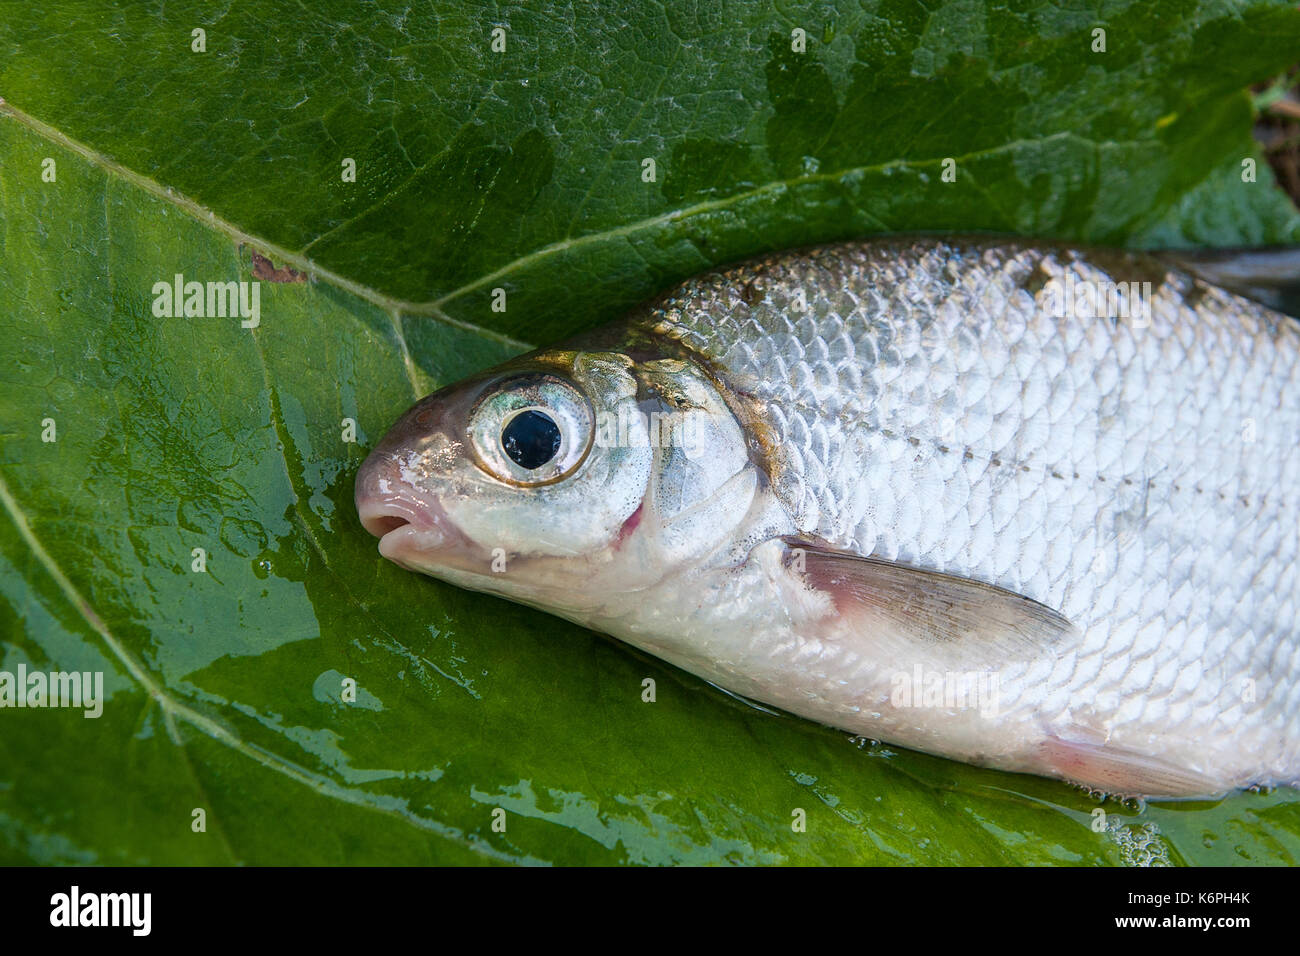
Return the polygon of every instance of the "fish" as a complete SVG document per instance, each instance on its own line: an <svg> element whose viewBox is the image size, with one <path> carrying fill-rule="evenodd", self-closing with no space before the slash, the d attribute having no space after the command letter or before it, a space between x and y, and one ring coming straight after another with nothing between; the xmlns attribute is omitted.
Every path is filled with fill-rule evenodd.
<svg viewBox="0 0 1300 956"><path fill-rule="evenodd" d="M1296 786L1300 765L1300 322L1268 305L1284 303L1278 272L1300 275L1296 254L1273 255L1252 292L1248 254L1183 256L990 237L902 236L773 253L693 277L609 325L516 358L424 397L372 449L354 479L357 515L385 558L415 572L543 610L632 645L731 693L852 734L997 770L1050 777L1107 794L1169 799L1212 797L1243 787Z"/></svg>

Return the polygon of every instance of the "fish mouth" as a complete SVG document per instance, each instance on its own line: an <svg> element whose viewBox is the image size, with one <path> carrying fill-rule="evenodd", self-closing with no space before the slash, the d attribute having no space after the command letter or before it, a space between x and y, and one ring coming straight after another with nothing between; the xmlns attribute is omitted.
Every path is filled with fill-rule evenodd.
<svg viewBox="0 0 1300 956"><path fill-rule="evenodd" d="M382 540L387 534L405 527L419 527L424 520L420 510L404 499L396 496L377 500L371 499L358 502L358 512L361 523L365 530Z"/></svg>
<svg viewBox="0 0 1300 956"><path fill-rule="evenodd" d="M364 464L356 480L355 502L359 519L365 530L379 538L379 552L384 557L412 570L423 570L432 555L446 556L473 551L472 544L450 519L437 496L399 479L397 462L379 460Z"/></svg>
<svg viewBox="0 0 1300 956"><path fill-rule="evenodd" d="M406 495L367 500L358 506L358 513L363 527L379 539L379 552L384 557L406 565L415 555L427 555L444 549L461 537L451 525L440 503L431 496L415 503Z"/></svg>

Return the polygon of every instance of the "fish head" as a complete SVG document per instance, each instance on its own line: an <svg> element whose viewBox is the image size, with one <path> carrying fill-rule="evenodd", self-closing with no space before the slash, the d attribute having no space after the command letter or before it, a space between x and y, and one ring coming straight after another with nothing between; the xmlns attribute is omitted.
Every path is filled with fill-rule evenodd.
<svg viewBox="0 0 1300 956"><path fill-rule="evenodd" d="M741 533L758 481L739 422L708 375L691 361L659 357L638 361L620 352L554 350L536 353L427 396L398 420L362 464L354 490L363 527L380 537L380 554L406 568L588 622L623 599L682 572Z"/></svg>

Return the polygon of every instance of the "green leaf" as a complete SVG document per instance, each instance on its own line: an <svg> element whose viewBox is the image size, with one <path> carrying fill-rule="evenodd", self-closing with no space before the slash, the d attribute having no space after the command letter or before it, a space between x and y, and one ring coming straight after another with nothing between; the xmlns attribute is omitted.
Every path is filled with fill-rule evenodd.
<svg viewBox="0 0 1300 956"><path fill-rule="evenodd" d="M1288 790L1197 804L1105 805L1107 828L1093 832L1095 801L1065 786L855 741L832 729L755 709L655 660L548 616L411 575L381 560L351 507L353 476L367 449L417 396L525 349L601 323L681 277L748 253L881 231L992 230L1121 245L1219 245L1298 241L1300 216L1275 186L1251 139L1247 85L1282 70L1300 46L1300 14L1286 2L1131 2L1091 10L974 2L667 5L408 7L398 4L143 5L0 3L0 319L5 335L0 412L0 668L104 672L106 703L97 720L70 709L0 709L0 861L131 863L704 863L1295 863L1300 857L1300 801ZM255 253L293 281L260 282L260 320L156 317L155 283L252 281ZM492 52L493 27L505 28L506 51ZM1257 161L1258 183L1241 180L1246 159ZM506 290L507 311L491 311L495 288ZM342 700L344 678L357 681L356 702Z"/></svg>

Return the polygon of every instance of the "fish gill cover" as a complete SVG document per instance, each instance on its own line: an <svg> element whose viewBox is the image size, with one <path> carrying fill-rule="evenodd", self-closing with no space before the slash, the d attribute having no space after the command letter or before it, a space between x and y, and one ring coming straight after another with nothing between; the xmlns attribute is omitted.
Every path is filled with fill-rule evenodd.
<svg viewBox="0 0 1300 956"><path fill-rule="evenodd" d="M1300 798L1290 789L1193 804L1102 804L1071 787L851 740L842 732L751 708L664 664L549 616L411 575L380 559L351 506L353 474L369 448L414 398L525 349L595 326L684 276L755 252L888 231L987 230L1128 246L1219 246L1300 241L1300 220L1252 141L1249 87L1287 69L1300 46L1300 13L1289 2L1149 0L1065 9L1034 2L447 5L413 8L403 3L116 4L0 2L0 505L0 670L103 672L103 713L33 708L0 710L0 862L145 863L671 863L1295 863L1300 857Z"/></svg>

